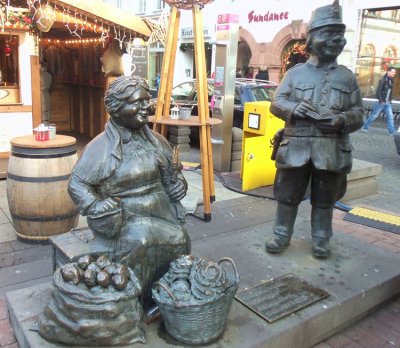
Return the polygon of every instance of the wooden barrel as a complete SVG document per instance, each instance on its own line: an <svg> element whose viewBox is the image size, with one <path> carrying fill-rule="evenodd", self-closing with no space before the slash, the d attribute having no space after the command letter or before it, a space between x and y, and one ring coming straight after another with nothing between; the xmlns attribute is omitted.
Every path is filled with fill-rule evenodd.
<svg viewBox="0 0 400 348"><path fill-rule="evenodd" d="M69 136L57 135L54 139L46 141L36 141L34 136L28 136L18 137L11 140L11 154L9 159L7 179L7 195L9 208L18 239L37 241L46 240L50 236L66 232L77 226L79 218L78 209L72 201L67 191L68 181L77 159L76 146L75 148L76 139Z"/></svg>

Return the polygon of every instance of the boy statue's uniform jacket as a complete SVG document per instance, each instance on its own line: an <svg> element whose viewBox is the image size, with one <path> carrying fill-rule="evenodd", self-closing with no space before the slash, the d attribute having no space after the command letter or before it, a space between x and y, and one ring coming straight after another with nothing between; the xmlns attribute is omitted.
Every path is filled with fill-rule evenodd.
<svg viewBox="0 0 400 348"><path fill-rule="evenodd" d="M333 62L327 70L322 69L317 66L317 57L312 57L304 64L299 64L289 70L281 82L276 92L274 100L271 105L271 112L285 121L285 127L283 139L278 150L276 161L276 167L281 168L301 167L311 160L316 169L347 173L351 171L351 155L352 147L350 143L348 134L360 128L363 120L363 110L362 99L357 82L352 72L345 67ZM322 133L315 125L315 121L307 119L299 120L292 117L293 110L303 100L308 100L321 115L330 115L339 114L344 117L345 123L343 128L337 133Z"/></svg>

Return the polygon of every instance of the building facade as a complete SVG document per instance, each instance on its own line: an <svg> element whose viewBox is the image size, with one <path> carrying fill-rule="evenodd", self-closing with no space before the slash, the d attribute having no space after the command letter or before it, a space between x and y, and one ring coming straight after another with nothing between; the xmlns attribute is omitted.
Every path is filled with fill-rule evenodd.
<svg viewBox="0 0 400 348"><path fill-rule="evenodd" d="M203 26L206 49L207 72L211 75L213 71L214 61L215 28L218 14L228 13L239 14L239 25L240 23L237 63L244 75L251 67L253 77L263 65L268 67L270 80L278 82L286 69L308 58L303 51L305 40L307 22L313 10L317 7L331 4L333 0L313 0L297 3L290 0L273 0L265 2L242 0L216 0L203 7ZM343 19L347 27L346 32L347 44L340 58L340 63L346 66L357 74L363 95L368 97L374 90L387 65L400 63L399 52L399 18L400 6L397 0L340 0L343 10ZM176 84L195 77L191 10L183 10L181 14L179 43L178 44L174 82ZM168 5L163 6L159 0L143 0L132 2L128 0L108 0L106 1L127 10L131 9L135 14L156 19L164 11L168 11ZM163 48L160 44L153 45L150 49L150 81L160 69ZM394 95L400 94L397 87Z"/></svg>

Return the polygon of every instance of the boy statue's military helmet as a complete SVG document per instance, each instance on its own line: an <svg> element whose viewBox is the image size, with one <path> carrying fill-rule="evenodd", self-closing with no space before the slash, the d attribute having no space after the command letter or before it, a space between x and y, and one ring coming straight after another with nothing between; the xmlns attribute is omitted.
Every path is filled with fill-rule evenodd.
<svg viewBox="0 0 400 348"><path fill-rule="evenodd" d="M339 4L338 0L336 0L330 5L320 7L316 9L312 12L310 20L307 27L307 33L315 29L330 25L336 25L340 26L344 28L346 27L342 20L342 9Z"/></svg>

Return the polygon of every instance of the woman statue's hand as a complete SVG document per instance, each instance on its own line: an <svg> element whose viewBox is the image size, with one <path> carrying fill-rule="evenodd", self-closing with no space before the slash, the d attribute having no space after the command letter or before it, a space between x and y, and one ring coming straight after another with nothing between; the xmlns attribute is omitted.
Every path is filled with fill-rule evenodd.
<svg viewBox="0 0 400 348"><path fill-rule="evenodd" d="M186 187L185 183L180 179L179 179L175 182L170 184L167 188L167 193L171 201L174 202L179 201L185 197L187 188Z"/></svg>
<svg viewBox="0 0 400 348"><path fill-rule="evenodd" d="M107 215L107 213L113 212L119 209L120 205L119 201L110 197L105 199L95 201L90 207L87 212L87 215L94 216L98 216Z"/></svg>

